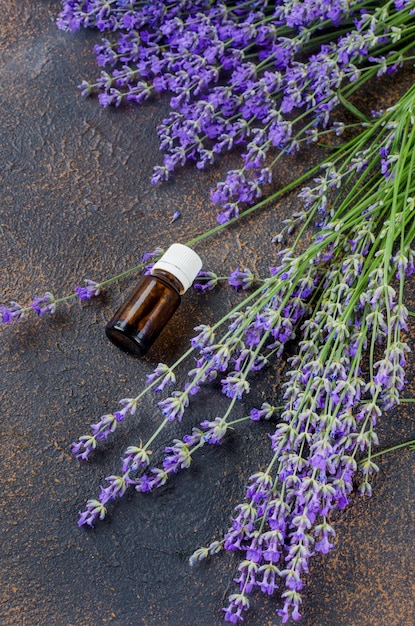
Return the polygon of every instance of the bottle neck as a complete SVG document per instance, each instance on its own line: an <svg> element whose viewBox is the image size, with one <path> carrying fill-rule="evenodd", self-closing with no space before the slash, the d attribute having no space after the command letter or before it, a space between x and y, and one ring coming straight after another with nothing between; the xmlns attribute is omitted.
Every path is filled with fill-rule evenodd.
<svg viewBox="0 0 415 626"><path fill-rule="evenodd" d="M182 284L174 275L167 271L157 268L151 272L151 275L155 276L159 278L170 286L181 295L184 295L185 290Z"/></svg>

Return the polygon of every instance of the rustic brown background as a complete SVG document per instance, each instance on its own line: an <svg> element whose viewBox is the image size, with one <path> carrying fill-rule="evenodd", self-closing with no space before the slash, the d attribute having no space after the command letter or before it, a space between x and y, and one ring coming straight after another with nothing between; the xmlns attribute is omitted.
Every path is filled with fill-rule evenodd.
<svg viewBox="0 0 415 626"><path fill-rule="evenodd" d="M148 497L133 493L112 508L109 519L91 531L77 528L77 510L95 493L102 478L118 470L118 459L125 446L149 435L160 417L153 397L145 400L136 414L89 464L80 465L70 454L69 446L99 415L116 409L118 398L135 395L159 360L175 361L197 323L218 318L238 297L225 288L208 296L192 293L149 356L139 362L117 351L106 339L102 328L135 280L131 278L119 282L94 303L60 307L55 317L29 316L16 326L0 329L1 391L0 438L0 626L99 626L110 623L121 626L178 626L190 623L205 626L222 624L220 609L232 587L236 561L226 554L192 569L187 565L187 555L226 528L231 508L242 495L243 480L267 459L269 425L244 425L221 447L202 451L191 470L183 472L162 489ZM0 189L0 301L18 300L22 305L48 290L63 296L86 277L100 280L134 264L143 252L176 241L184 242L215 224L215 210L208 201L208 188L222 173L216 169L196 176L193 170L179 173L172 183L159 187L150 186L151 168L160 161L155 127L167 109L164 100L143 107L103 110L94 99L81 99L76 84L97 74L92 47L98 35L88 31L72 36L61 32L54 26L60 3L52 0L0 0ZM304 626L411 626L415 623L414 479L415 452L405 451L381 459L372 499L356 499L337 521L336 549L328 557L317 557L312 561L304 604ZM295 194L196 247L207 267L223 273L239 263L264 271L274 255L270 239L284 213L296 207ZM154 451L155 457L172 437L181 435L206 417L215 417L226 405L216 390L203 392L182 424L173 424ZM393 412L379 429L383 447L415 436L415 412L407 405ZM238 415L278 391L279 367L276 363L237 410ZM276 600L257 597L246 620L246 626L276 624ZM413 355L406 395L415 395ZM381 97L392 97L399 85L392 79ZM413 280L406 301L415 310ZM182 210L183 218L171 225L170 219L176 209ZM281 170L279 180L287 180L288 171ZM308 164L295 161L298 172Z"/></svg>

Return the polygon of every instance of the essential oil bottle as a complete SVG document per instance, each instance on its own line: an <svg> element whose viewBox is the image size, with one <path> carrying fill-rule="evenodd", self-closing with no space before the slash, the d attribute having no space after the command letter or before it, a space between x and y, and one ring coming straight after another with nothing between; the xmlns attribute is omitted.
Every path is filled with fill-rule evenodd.
<svg viewBox="0 0 415 626"><path fill-rule="evenodd" d="M180 305L181 297L192 284L202 266L202 262L199 256L190 248L181 244L173 244L154 265L150 274L142 277L137 287L130 297L119 309L105 328L106 335L117 347L136 356L145 354Z"/></svg>

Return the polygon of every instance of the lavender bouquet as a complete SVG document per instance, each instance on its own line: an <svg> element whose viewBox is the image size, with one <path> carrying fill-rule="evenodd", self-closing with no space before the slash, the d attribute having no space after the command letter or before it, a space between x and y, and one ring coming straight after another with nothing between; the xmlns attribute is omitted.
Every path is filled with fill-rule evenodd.
<svg viewBox="0 0 415 626"><path fill-rule="evenodd" d="M402 401L408 346L405 341L409 313L404 303L405 281L414 271L415 203L415 87L410 87L395 104L383 111L363 114L352 102L353 93L376 78L412 62L415 2L400 0L377 3L365 1L218 2L210 1L133 2L126 0L65 1L57 24L68 31L94 26L107 35L95 49L102 72L96 83L82 83L85 96L97 91L102 106L119 105L126 99L141 103L157 93L170 93L171 112L158 128L164 162L154 170L153 183L166 180L179 165L210 166L223 153L236 148L243 163L212 190L211 200L219 206L218 227L187 242L193 245L296 186L303 209L292 215L275 238L275 263L266 277L254 275L247 267L228 272L227 283L244 294L239 303L215 324L197 326L190 348L172 365L160 363L134 398L122 398L118 409L101 417L72 447L75 455L85 461L136 411L144 394L159 393L160 422L149 440L131 445L124 451L119 473L110 475L80 513L79 524L92 526L107 515L110 504L130 489L145 493L162 486L178 470L190 467L195 453L205 445L218 445L243 422L269 420L276 424L269 441L269 463L246 479L245 497L232 511L230 527L207 546L198 548L190 558L192 564L225 550L240 555L234 590L223 609L226 622L241 622L255 592L276 596L277 611L282 623L300 618L304 576L314 552L327 553L335 546L331 512L347 507L357 481L361 495L371 495L371 475L376 472L377 422ZM163 430L174 420L180 421L197 391L215 381L227 399L227 410L213 420L205 420L166 448L164 457L153 463L151 449ZM272 367L294 340L297 350L287 360L285 379L278 399L271 396L241 419L234 416L234 406L249 393L253 374ZM272 189L277 162L308 144L330 142L335 149L316 167L278 191ZM120 275L97 282L88 280L71 294L57 298L48 292L24 307L14 302L1 308L2 323L17 321L31 308L41 315L54 312L60 301L92 298ZM224 278L205 270L195 286L204 292L215 288ZM189 369L185 385L177 385L176 374L188 361ZM143 266L161 253L157 250L143 257Z"/></svg>

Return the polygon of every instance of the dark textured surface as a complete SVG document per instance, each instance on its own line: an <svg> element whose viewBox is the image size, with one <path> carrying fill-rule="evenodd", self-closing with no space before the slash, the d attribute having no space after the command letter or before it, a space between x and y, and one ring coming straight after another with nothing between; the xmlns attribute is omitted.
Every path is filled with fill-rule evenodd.
<svg viewBox="0 0 415 626"><path fill-rule="evenodd" d="M159 417L155 399L149 398L91 464L80 465L70 457L69 444L103 413L117 409L117 399L136 394L158 360L173 361L181 353L195 324L220 317L233 297L226 289L208 296L192 293L146 360L128 359L105 339L103 326L134 281L129 278L112 287L94 304L62 306L55 317L29 316L18 325L0 330L1 387L0 444L1 495L0 626L183 625L213 626L222 622L220 609L232 587L235 562L228 554L191 569L187 563L188 554L227 526L229 512L242 493L243 480L267 458L267 425L245 426L218 449L209 449L200 454L191 470L182 473L159 491L147 497L132 493L112 508L110 518L90 532L77 528L77 510L96 492L100 480L118 469L118 459L125 446L149 435ZM194 171L181 173L168 185L154 188L149 183L152 167L160 161L155 128L167 106L162 102L119 110L103 110L94 99L82 100L75 85L97 73L91 45L98 39L91 31L71 36L58 31L54 23L60 3L50 0L0 0L0 160L2 169L0 215L0 300L27 304L33 295L49 290L60 296L69 292L85 277L100 279L134 265L143 251L178 240L183 242L215 224L214 210L208 202L208 188L220 174L216 169L194 177ZM316 557L311 565L304 606L303 626L411 626L415 623L414 492L414 452L405 451L382 459L371 500L357 498L337 520L336 549L327 557ZM295 195L257 217L249 219L196 247L208 267L222 272L241 263L264 270L272 257L270 238L283 211L295 206ZM219 414L224 400L213 391L203 392L182 424L174 424L153 451L155 457L170 438L188 431L198 420ZM406 406L394 411L379 431L383 446L415 437L415 412ZM277 624L275 600L256 597L246 625ZM266 394L277 392L279 369L275 365L236 413L241 415ZM406 303L415 310L414 280ZM176 209L182 210L183 218L171 225L170 219ZM411 381L406 395L415 396L415 386ZM412 355L409 377L412 382L415 361Z"/></svg>

